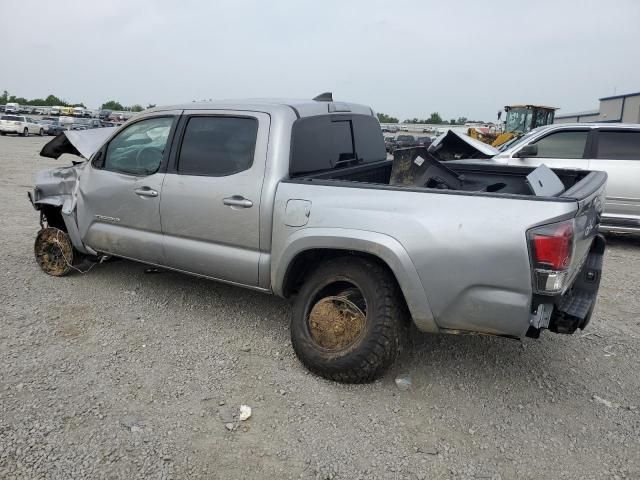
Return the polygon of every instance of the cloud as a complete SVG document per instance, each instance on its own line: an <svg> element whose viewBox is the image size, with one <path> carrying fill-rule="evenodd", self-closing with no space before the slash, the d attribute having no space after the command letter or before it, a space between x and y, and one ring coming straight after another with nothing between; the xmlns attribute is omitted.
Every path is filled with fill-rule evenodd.
<svg viewBox="0 0 640 480"><path fill-rule="evenodd" d="M537 102L561 107L564 112L597 107L597 98L611 93L640 90L640 65L635 61L640 40L640 1L531 2L419 1L326 0L236 1L127 1L87 2L60 0L54 3L26 1L0 5L0 16L13 19L2 24L0 41L14 47L0 50L0 88L20 96L43 97L51 93L96 107L110 98L126 103L171 103L207 98L260 97L310 97L322 91L332 90L336 98L370 104L377 110L405 118L440 112L443 117L494 118L497 110L508 103Z"/></svg>

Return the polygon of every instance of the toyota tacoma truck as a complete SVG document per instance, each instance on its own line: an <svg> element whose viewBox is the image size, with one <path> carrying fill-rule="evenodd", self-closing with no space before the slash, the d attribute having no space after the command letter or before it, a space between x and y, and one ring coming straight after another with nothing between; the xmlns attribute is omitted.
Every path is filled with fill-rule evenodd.
<svg viewBox="0 0 640 480"><path fill-rule="evenodd" d="M395 360L412 322L423 333L479 333L513 338L538 337L543 329L569 334L588 325L597 296L605 244L597 233L604 202L606 173L583 170L554 170L561 190L541 195L530 185L534 167L440 163L423 148L398 149L395 159L388 161L380 125L371 107L335 101L326 93L312 100L255 100L196 103L146 110L119 128L66 132L45 145L40 155L56 158L65 153L83 157L73 165L39 172L29 198L41 217L34 257L45 272L58 277L111 256L120 257L292 299L291 342L298 357L311 371L330 379L346 382L367 382L380 376Z"/></svg>

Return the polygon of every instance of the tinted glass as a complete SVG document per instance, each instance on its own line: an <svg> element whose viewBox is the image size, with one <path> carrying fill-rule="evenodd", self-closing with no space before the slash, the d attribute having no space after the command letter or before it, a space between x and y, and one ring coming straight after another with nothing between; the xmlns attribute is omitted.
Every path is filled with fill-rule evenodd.
<svg viewBox="0 0 640 480"><path fill-rule="evenodd" d="M588 131L565 131L551 134L534 143L538 148L537 158L560 158L564 159L583 158L585 148L588 134Z"/></svg>
<svg viewBox="0 0 640 480"><path fill-rule="evenodd" d="M103 169L138 175L148 175L157 171L161 163L174 117L162 117L143 120L133 124L122 131L109 143Z"/></svg>
<svg viewBox="0 0 640 480"><path fill-rule="evenodd" d="M22 117L15 116L9 115L4 115L0 118L1 120L16 121L22 121Z"/></svg>
<svg viewBox="0 0 640 480"><path fill-rule="evenodd" d="M292 132L292 149L290 165L290 173L294 175L325 170L341 166L347 166L354 162L365 163L386 159L386 150L382 133L378 121L373 116L359 115L324 115L299 119L294 124Z"/></svg>
<svg viewBox="0 0 640 480"><path fill-rule="evenodd" d="M337 162L344 162L355 159L355 155L353 141L353 137L351 129L351 121L337 121L335 122L331 122L330 127L332 138L332 142L337 154Z"/></svg>
<svg viewBox="0 0 640 480"><path fill-rule="evenodd" d="M183 139L178 162L178 173L188 175L226 176L246 170L251 166L254 155L258 126L258 121L253 118L220 117L194 117L190 118L186 127Z"/></svg>
<svg viewBox="0 0 640 480"><path fill-rule="evenodd" d="M640 160L640 131L600 131L598 134L598 149L597 158L608 159L627 159Z"/></svg>

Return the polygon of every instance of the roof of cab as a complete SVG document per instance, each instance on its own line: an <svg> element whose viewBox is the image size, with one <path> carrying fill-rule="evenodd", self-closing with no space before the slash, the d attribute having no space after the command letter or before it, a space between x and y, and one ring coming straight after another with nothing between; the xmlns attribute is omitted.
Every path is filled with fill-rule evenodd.
<svg viewBox="0 0 640 480"><path fill-rule="evenodd" d="M185 103L176 105L156 107L144 111L145 114L157 111L176 110L229 110L258 111L270 113L286 108L292 110L298 118L321 115L332 113L353 113L374 116L373 110L368 106L354 103L335 101L323 101L304 99L235 99Z"/></svg>

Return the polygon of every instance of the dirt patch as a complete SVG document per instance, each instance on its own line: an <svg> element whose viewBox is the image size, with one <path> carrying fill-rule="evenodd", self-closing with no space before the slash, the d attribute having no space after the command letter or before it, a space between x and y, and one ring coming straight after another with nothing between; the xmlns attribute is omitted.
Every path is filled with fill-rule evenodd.
<svg viewBox="0 0 640 480"><path fill-rule="evenodd" d="M309 324L311 335L318 344L325 348L332 350L340 350L352 344L363 332L366 320L366 316L358 306L345 295L325 297L315 304L309 315Z"/></svg>

